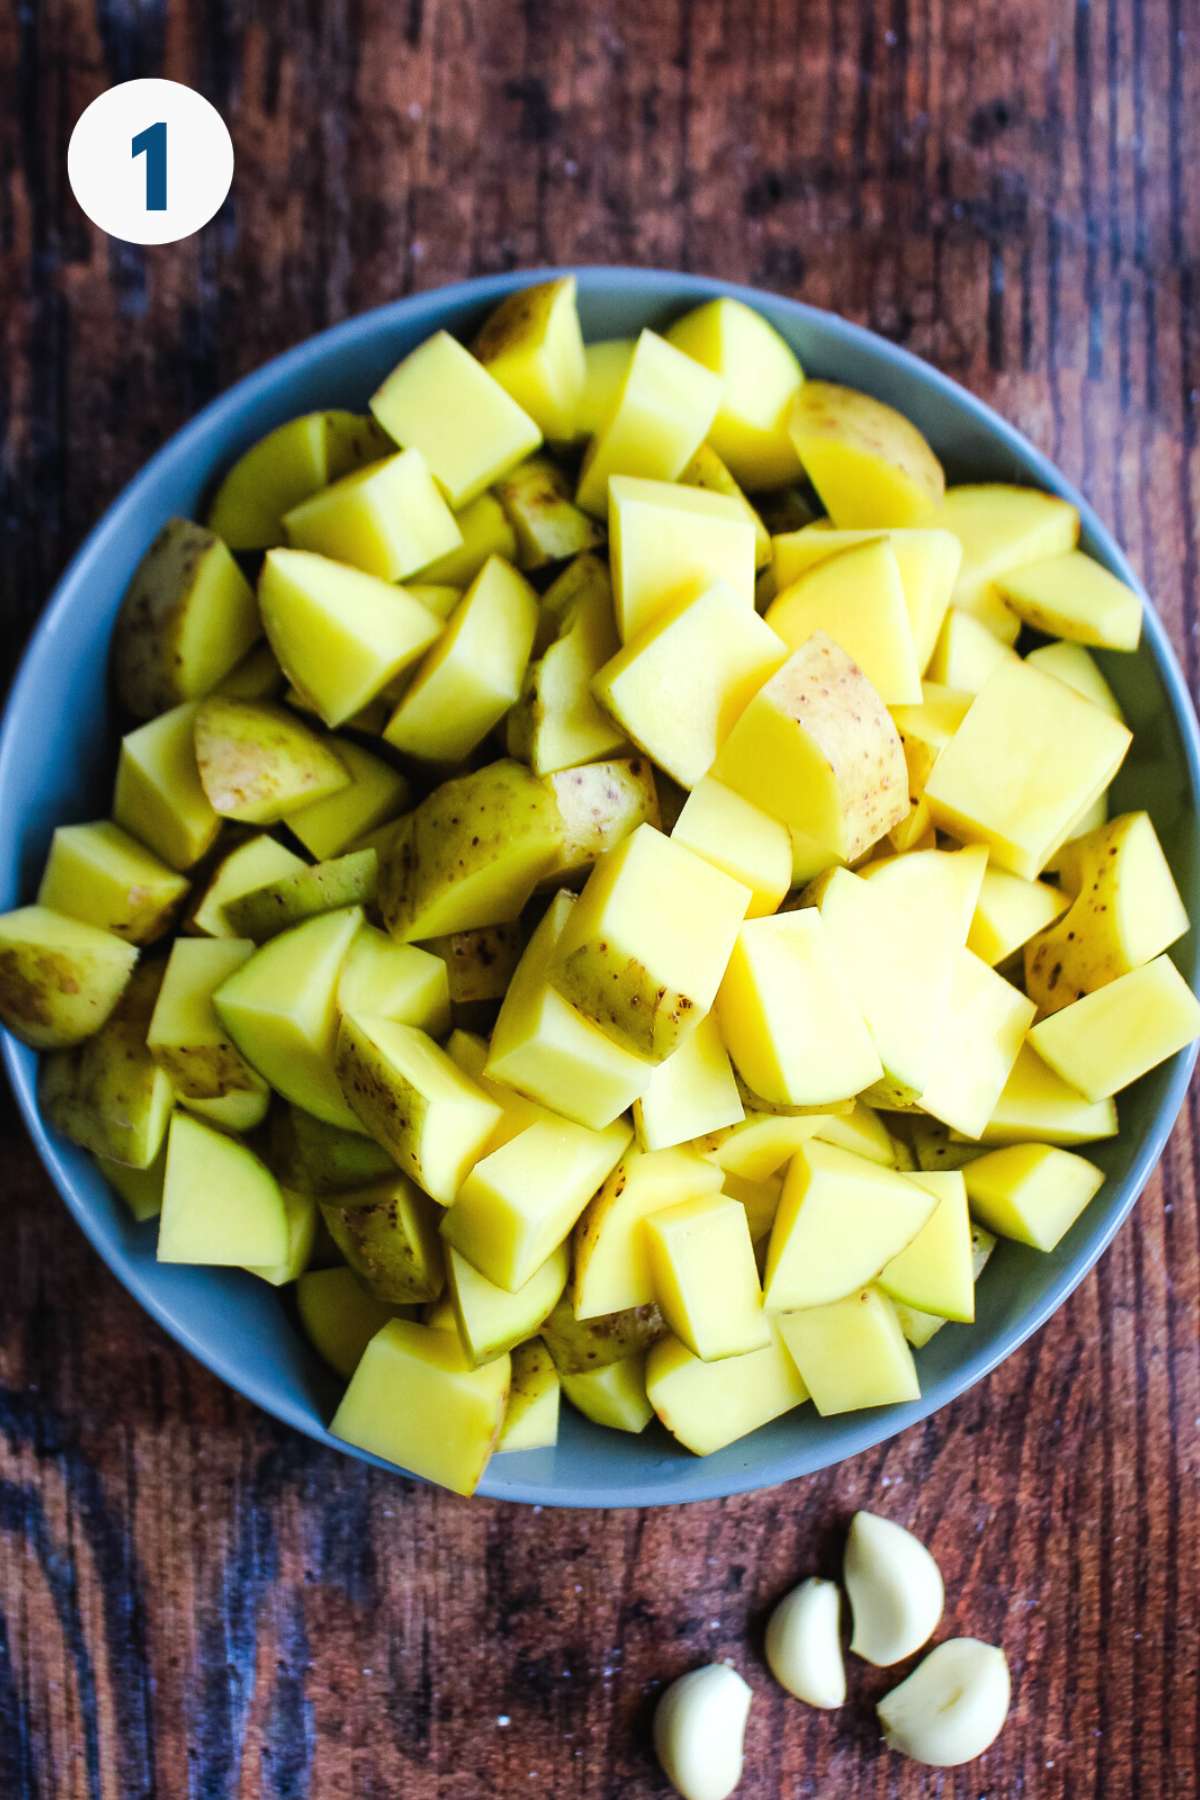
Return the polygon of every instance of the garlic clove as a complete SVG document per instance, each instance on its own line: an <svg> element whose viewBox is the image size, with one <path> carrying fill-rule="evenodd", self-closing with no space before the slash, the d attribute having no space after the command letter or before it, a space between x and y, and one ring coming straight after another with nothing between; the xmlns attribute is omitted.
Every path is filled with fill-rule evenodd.
<svg viewBox="0 0 1200 1800"><path fill-rule="evenodd" d="M692 1671L672 1683L659 1699L654 1718L654 1744L662 1769L683 1800L726 1800L741 1780L745 1729L753 1696L750 1687L731 1665L719 1662Z"/></svg>
<svg viewBox="0 0 1200 1800"><path fill-rule="evenodd" d="M876 1707L889 1747L923 1764L935 1767L954 1767L978 1757L994 1742L1006 1720L1011 1700L1010 1672L1003 1651L973 1638L959 1638L938 1645L905 1681L886 1695Z"/></svg>
<svg viewBox="0 0 1200 1800"><path fill-rule="evenodd" d="M944 1587L939 1567L926 1547L904 1527L862 1510L852 1520L845 1555L843 1573L853 1617L852 1652L876 1666L888 1667L915 1653L930 1639L940 1620L944 1604Z"/></svg>
<svg viewBox="0 0 1200 1800"><path fill-rule="evenodd" d="M803 1582L782 1599L772 1613L767 1626L765 1648L767 1661L778 1682L795 1697L816 1708L833 1709L845 1703L846 1679L840 1636L841 1594L836 1583L814 1577Z"/></svg>

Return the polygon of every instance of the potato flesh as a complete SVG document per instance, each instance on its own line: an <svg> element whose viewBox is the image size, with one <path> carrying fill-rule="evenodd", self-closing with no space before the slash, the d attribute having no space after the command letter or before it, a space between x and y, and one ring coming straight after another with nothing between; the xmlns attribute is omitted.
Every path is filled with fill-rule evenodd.
<svg viewBox="0 0 1200 1800"><path fill-rule="evenodd" d="M584 458L575 502L586 511L602 517L607 511L608 483L612 476L626 475L673 482L707 436L720 399L720 381L653 331L641 331L610 414L593 439Z"/></svg>
<svg viewBox="0 0 1200 1800"><path fill-rule="evenodd" d="M698 1456L710 1455L804 1403L810 1396L794 1362L781 1340L777 1321L768 1320L772 1341L764 1348L714 1362L701 1361L675 1336L668 1336L652 1347L646 1358L646 1391L658 1419L677 1441Z"/></svg>
<svg viewBox="0 0 1200 1800"><path fill-rule="evenodd" d="M576 1319L586 1320L652 1304L656 1293L642 1224L652 1213L694 1197L713 1194L721 1188L721 1172L686 1146L647 1152L631 1146L587 1207L575 1228L573 1305Z"/></svg>
<svg viewBox="0 0 1200 1800"><path fill-rule="evenodd" d="M987 626L967 612L952 606L945 617L928 665L928 673L931 680L950 689L972 694L980 693L996 669L1020 660L1011 645L995 635Z"/></svg>
<svg viewBox="0 0 1200 1800"><path fill-rule="evenodd" d="M96 926L135 944L151 943L167 931L188 890L188 882L110 820L56 828L38 894L38 904Z"/></svg>
<svg viewBox="0 0 1200 1800"><path fill-rule="evenodd" d="M239 934L260 944L309 917L348 906L374 904L377 895L378 855L374 848L346 853L342 856L295 871L227 903L226 915Z"/></svg>
<svg viewBox="0 0 1200 1800"><path fill-rule="evenodd" d="M792 865L791 846L786 827L723 784L706 776L691 789L670 836L751 890L752 899L746 916L753 918L773 914L790 886Z"/></svg>
<svg viewBox="0 0 1200 1800"><path fill-rule="evenodd" d="M733 1125L744 1119L744 1108L715 1016L709 1013L669 1058L656 1066L644 1094L634 1104L634 1121L639 1143L646 1150L669 1148Z"/></svg>
<svg viewBox="0 0 1200 1800"><path fill-rule="evenodd" d="M766 622L791 650L800 648L817 630L827 634L856 663L888 706L920 703L921 673L897 558L887 539L875 539L846 549L819 562L778 594L766 611Z"/></svg>
<svg viewBox="0 0 1200 1800"><path fill-rule="evenodd" d="M752 489L780 487L800 475L800 463L788 429L792 403L805 378L794 351L767 320L742 301L723 297L689 311L668 330L667 340L716 374L721 382L721 400L708 434L714 449L741 483Z"/></svg>
<svg viewBox="0 0 1200 1800"><path fill-rule="evenodd" d="M185 703L125 736L122 740L113 803L114 821L178 871L191 868L215 842L221 820L207 797L197 769L194 731L200 703Z"/></svg>
<svg viewBox="0 0 1200 1800"><path fill-rule="evenodd" d="M251 446L232 466L220 484L208 517L208 526L234 550L264 549L284 541L283 514L323 486L329 478L327 415L314 412L284 423Z"/></svg>
<svg viewBox="0 0 1200 1800"><path fill-rule="evenodd" d="M502 506L493 493L480 494L454 515L462 542L459 546L434 559L418 572L419 579L406 584L411 592L417 586L454 589L458 597L472 583L491 556L496 555L509 562L515 562L517 554L516 534ZM446 611L433 607L444 618L452 608Z"/></svg>
<svg viewBox="0 0 1200 1800"><path fill-rule="evenodd" d="M963 548L951 532L935 527L888 530L835 530L825 520L772 538L772 566L778 591L782 592L813 566L838 552L884 536L896 559L919 672L926 672L943 624L961 565Z"/></svg>
<svg viewBox="0 0 1200 1800"><path fill-rule="evenodd" d="M1030 940L1045 932L1068 908L1070 901L1059 889L1044 881L1027 881L1002 869L988 868L985 873L966 946L993 968L1004 962Z"/></svg>
<svg viewBox="0 0 1200 1800"><path fill-rule="evenodd" d="M270 1263L243 1265L247 1272L278 1288L296 1281L308 1266L315 1242L318 1216L316 1204L311 1196L284 1189L282 1193L287 1233L287 1247L283 1258Z"/></svg>
<svg viewBox="0 0 1200 1800"><path fill-rule="evenodd" d="M1166 954L1109 982L1034 1026L1028 1035L1031 1046L1061 1078L1094 1103L1110 1098L1149 1070L1187 1046L1200 1032L1200 1003Z"/></svg>
<svg viewBox="0 0 1200 1800"><path fill-rule="evenodd" d="M781 1335L820 1416L827 1417L853 1410L916 1400L920 1397L919 1381L911 1350L902 1333L894 1303L877 1288L869 1287L835 1302L780 1316Z"/></svg>
<svg viewBox="0 0 1200 1800"><path fill-rule="evenodd" d="M579 1373L560 1372L562 1393L577 1411L601 1426L638 1435L646 1428L654 1414L646 1392L646 1359L643 1354Z"/></svg>
<svg viewBox="0 0 1200 1800"><path fill-rule="evenodd" d="M645 1224L655 1296L671 1330L702 1360L713 1361L765 1348L770 1343L747 1214L739 1201L725 1194L702 1195L652 1213Z"/></svg>
<svg viewBox="0 0 1200 1800"><path fill-rule="evenodd" d="M681 485L700 489L734 501L741 516L749 522L754 533L756 574L769 568L772 560L772 539L760 514L747 497L729 469L709 444L702 444L678 477Z"/></svg>
<svg viewBox="0 0 1200 1800"><path fill-rule="evenodd" d="M527 667L520 698L508 715L505 734L510 755L523 757L540 776L615 754L625 746L625 734L603 710L592 694L591 680L618 649L608 571L598 557L586 553L575 560L542 599L540 631L552 631L553 638Z"/></svg>
<svg viewBox="0 0 1200 1800"><path fill-rule="evenodd" d="M567 442L574 436L585 379L585 355L576 299L576 278L570 276L518 290L496 308L475 340L473 350L483 366L529 416L548 440Z"/></svg>
<svg viewBox="0 0 1200 1800"><path fill-rule="evenodd" d="M493 1283L451 1245L446 1252L448 1283L460 1341L469 1357L477 1366L509 1351L537 1332L560 1298L568 1277L569 1260L565 1247L560 1244L517 1290L511 1292Z"/></svg>
<svg viewBox="0 0 1200 1800"><path fill-rule="evenodd" d="M283 516L288 543L299 551L314 552L388 582L399 582L460 547L463 536L420 451L410 448L350 473L308 498Z"/></svg>
<svg viewBox="0 0 1200 1800"><path fill-rule="evenodd" d="M1103 1184L1105 1174L1087 1159L1061 1148L1030 1143L994 1150L972 1161L964 1171L966 1189L974 1215L991 1231L1048 1253L1052 1252Z"/></svg>
<svg viewBox="0 0 1200 1800"><path fill-rule="evenodd" d="M157 1254L160 1262L238 1266L269 1265L283 1261L288 1253L288 1223L282 1192L267 1168L248 1148L205 1123L179 1112L171 1123Z"/></svg>
<svg viewBox="0 0 1200 1800"><path fill-rule="evenodd" d="M301 1325L313 1346L330 1367L348 1382L372 1337L395 1315L392 1307L369 1296L350 1268L344 1266L303 1272L297 1283L296 1298Z"/></svg>
<svg viewBox="0 0 1200 1800"><path fill-rule="evenodd" d="M260 834L241 842L219 862L190 917L190 928L207 936L229 938L238 935L226 914L226 905L244 894L305 867L303 859L268 835Z"/></svg>
<svg viewBox="0 0 1200 1800"><path fill-rule="evenodd" d="M341 736L335 740L335 752L350 774L350 784L336 793L285 815L284 823L314 857L325 860L358 845L356 841L397 817L409 802L409 784L402 773L349 738Z"/></svg>
<svg viewBox="0 0 1200 1800"><path fill-rule="evenodd" d="M1078 512L1066 501L1032 489L1002 484L972 484L950 487L931 522L952 531L963 547L962 564L952 599L954 606L970 613L1008 644L1016 639L1020 622L1004 601L996 583L1007 571L1070 551L1080 534Z"/></svg>
<svg viewBox="0 0 1200 1800"><path fill-rule="evenodd" d="M774 1312L819 1306L843 1299L876 1278L882 1268L904 1249L928 1222L937 1203L900 1174L835 1147L813 1141L800 1147L789 1166L768 1250L763 1287L765 1304Z"/></svg>
<svg viewBox="0 0 1200 1800"><path fill-rule="evenodd" d="M170 1081L151 1056L145 1042L147 1015L138 992L139 971L118 1007L104 1025L77 1048L46 1057L40 1071L39 1102L49 1125L96 1156L103 1156L137 1170L150 1169L159 1157L175 1097Z"/></svg>
<svg viewBox="0 0 1200 1800"><path fill-rule="evenodd" d="M146 1036L147 1047L171 1080L180 1098L214 1099L241 1090L260 1091L264 1085L223 1028L212 1003L213 992L254 954L254 944L245 938L195 939L180 938L174 944Z"/></svg>
<svg viewBox="0 0 1200 1800"><path fill-rule="evenodd" d="M1007 602L1024 622L1052 636L1086 645L1126 651L1137 649L1142 623L1142 602L1133 589L1084 552L1072 549L1062 556L1023 566L1000 578L998 586Z"/></svg>
<svg viewBox="0 0 1200 1800"><path fill-rule="evenodd" d="M561 1382L552 1359L542 1343L534 1341L518 1346L512 1353L512 1383L502 1431L496 1447L497 1453L552 1448L557 1444L560 1412Z"/></svg>
<svg viewBox="0 0 1200 1800"><path fill-rule="evenodd" d="M584 346L584 379L577 406L574 437L578 440L594 437L607 422L616 406L635 348L635 340L630 337L595 341Z"/></svg>
<svg viewBox="0 0 1200 1800"><path fill-rule="evenodd" d="M944 492L944 473L928 444L907 418L873 397L837 383L807 381L794 401L789 419L789 432L802 464L825 505L835 528L910 527L928 523Z"/></svg>
<svg viewBox="0 0 1200 1800"><path fill-rule="evenodd" d="M754 529L743 508L729 497L668 481L616 475L610 480L609 507L613 589L617 627L622 643L641 635L659 614L678 602L721 582L752 611L754 602Z"/></svg>
<svg viewBox="0 0 1200 1800"><path fill-rule="evenodd" d="M1043 645L1029 652L1026 659L1031 665L1055 676L1118 720L1124 720L1121 707L1095 659L1086 648L1078 644L1059 641Z"/></svg>
<svg viewBox="0 0 1200 1800"><path fill-rule="evenodd" d="M342 963L338 979L337 1004L342 1013L369 1013L418 1027L433 1037L441 1037L449 1027L451 994L446 962L439 956L414 945L397 943L373 926L364 924L353 940Z"/></svg>
<svg viewBox="0 0 1200 1800"><path fill-rule="evenodd" d="M916 1171L906 1177L935 1198L936 1206L925 1226L878 1274L878 1286L895 1301L938 1316L970 1323L975 1317L971 1229L966 1186L961 1171L946 1170L935 1172Z"/></svg>

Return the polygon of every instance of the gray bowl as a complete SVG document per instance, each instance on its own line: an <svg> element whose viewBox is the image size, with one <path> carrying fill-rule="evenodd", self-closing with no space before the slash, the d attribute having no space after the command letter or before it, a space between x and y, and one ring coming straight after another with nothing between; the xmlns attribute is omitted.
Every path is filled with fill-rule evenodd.
<svg viewBox="0 0 1200 1800"><path fill-rule="evenodd" d="M107 813L116 751L106 677L109 634L128 578L159 525L171 514L195 515L215 475L255 438L294 414L327 406L360 406L399 357L436 328L468 334L484 312L514 287L558 270L492 277L399 301L330 329L276 359L220 397L163 447L113 505L74 559L40 621L13 687L0 733L0 907L31 897L54 825ZM1183 1102L1195 1055L1191 1050L1159 1068L1120 1098L1121 1136L1091 1152L1109 1176L1096 1200L1052 1256L1002 1244L981 1282L975 1326L948 1325L918 1357L924 1397L912 1404L822 1420L809 1407L704 1460L691 1457L656 1426L637 1438L601 1430L568 1412L557 1449L497 1457L479 1491L493 1498L573 1506L647 1505L706 1499L774 1485L848 1458L935 1412L993 1369L1049 1317L1097 1260L1146 1185ZM29 1132L67 1206L108 1265L159 1324L218 1376L278 1418L345 1454L360 1455L326 1432L340 1389L299 1333L281 1295L247 1274L156 1264L154 1225L135 1226L85 1154L47 1130L38 1110L34 1053L5 1035L4 1059ZM581 270L580 306L588 338L630 334L717 294L735 295L758 307L794 346L808 371L864 388L902 409L925 433L953 478L1030 482L1060 494L1080 507L1084 546L1125 580L1140 586L1111 534L1055 468L995 413L916 357L830 314L768 294L698 277L633 269ZM1200 911L1197 829L1200 741L1188 692L1162 626L1149 604L1140 653L1100 657L1136 736L1113 795L1115 805L1150 811L1190 911ZM1194 933L1174 953L1192 986L1197 985L1197 950Z"/></svg>

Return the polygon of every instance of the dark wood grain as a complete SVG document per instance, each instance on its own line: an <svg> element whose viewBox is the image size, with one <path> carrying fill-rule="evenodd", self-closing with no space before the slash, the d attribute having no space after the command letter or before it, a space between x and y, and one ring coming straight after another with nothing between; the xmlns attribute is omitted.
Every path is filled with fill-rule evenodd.
<svg viewBox="0 0 1200 1800"><path fill-rule="evenodd" d="M465 1503L358 1467L281 1430L218 1385L142 1316L75 1232L3 1102L5 1269L0 1306L0 1794L27 1800L302 1800L476 1800L481 1794L619 1800L659 1793L646 1728L656 1686L703 1657L735 1655L755 1686L745 1800L818 1796L1158 1800L1200 1793L1200 1273L1193 1101L1132 1224L1054 1322L988 1382L897 1442L824 1476L753 1498L643 1514L557 1514ZM843 312L906 344L996 403L1083 485L1149 582L1196 688L1200 363L1200 28L1185 0L928 0L591 0L10 0L0 7L0 517L6 665L75 544L148 453L216 391L278 349L355 309L472 272L541 261L658 263L760 282ZM765 1609L800 1574L833 1565L845 1516L858 1504L876 1505L929 1538L947 1573L949 1623L1005 1642L1016 1674L1016 1713L996 1749L962 1774L924 1774L880 1753L867 1704L886 1682L857 1665L853 1707L826 1719L785 1700L764 1675L759 1636ZM239 163L230 203L198 239L145 253L101 238L65 188L65 140L82 106L114 80L161 72L202 88L230 121Z"/></svg>

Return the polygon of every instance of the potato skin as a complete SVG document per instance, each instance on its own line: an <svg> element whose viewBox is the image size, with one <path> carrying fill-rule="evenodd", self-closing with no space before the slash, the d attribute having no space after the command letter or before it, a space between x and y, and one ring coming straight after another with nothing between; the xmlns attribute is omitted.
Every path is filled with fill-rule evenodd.
<svg viewBox="0 0 1200 1800"><path fill-rule="evenodd" d="M120 703L138 720L148 720L204 693L247 654L260 634L253 593L224 543L209 530L185 519L172 518L159 532L135 573L118 614L113 641L113 674Z"/></svg>

